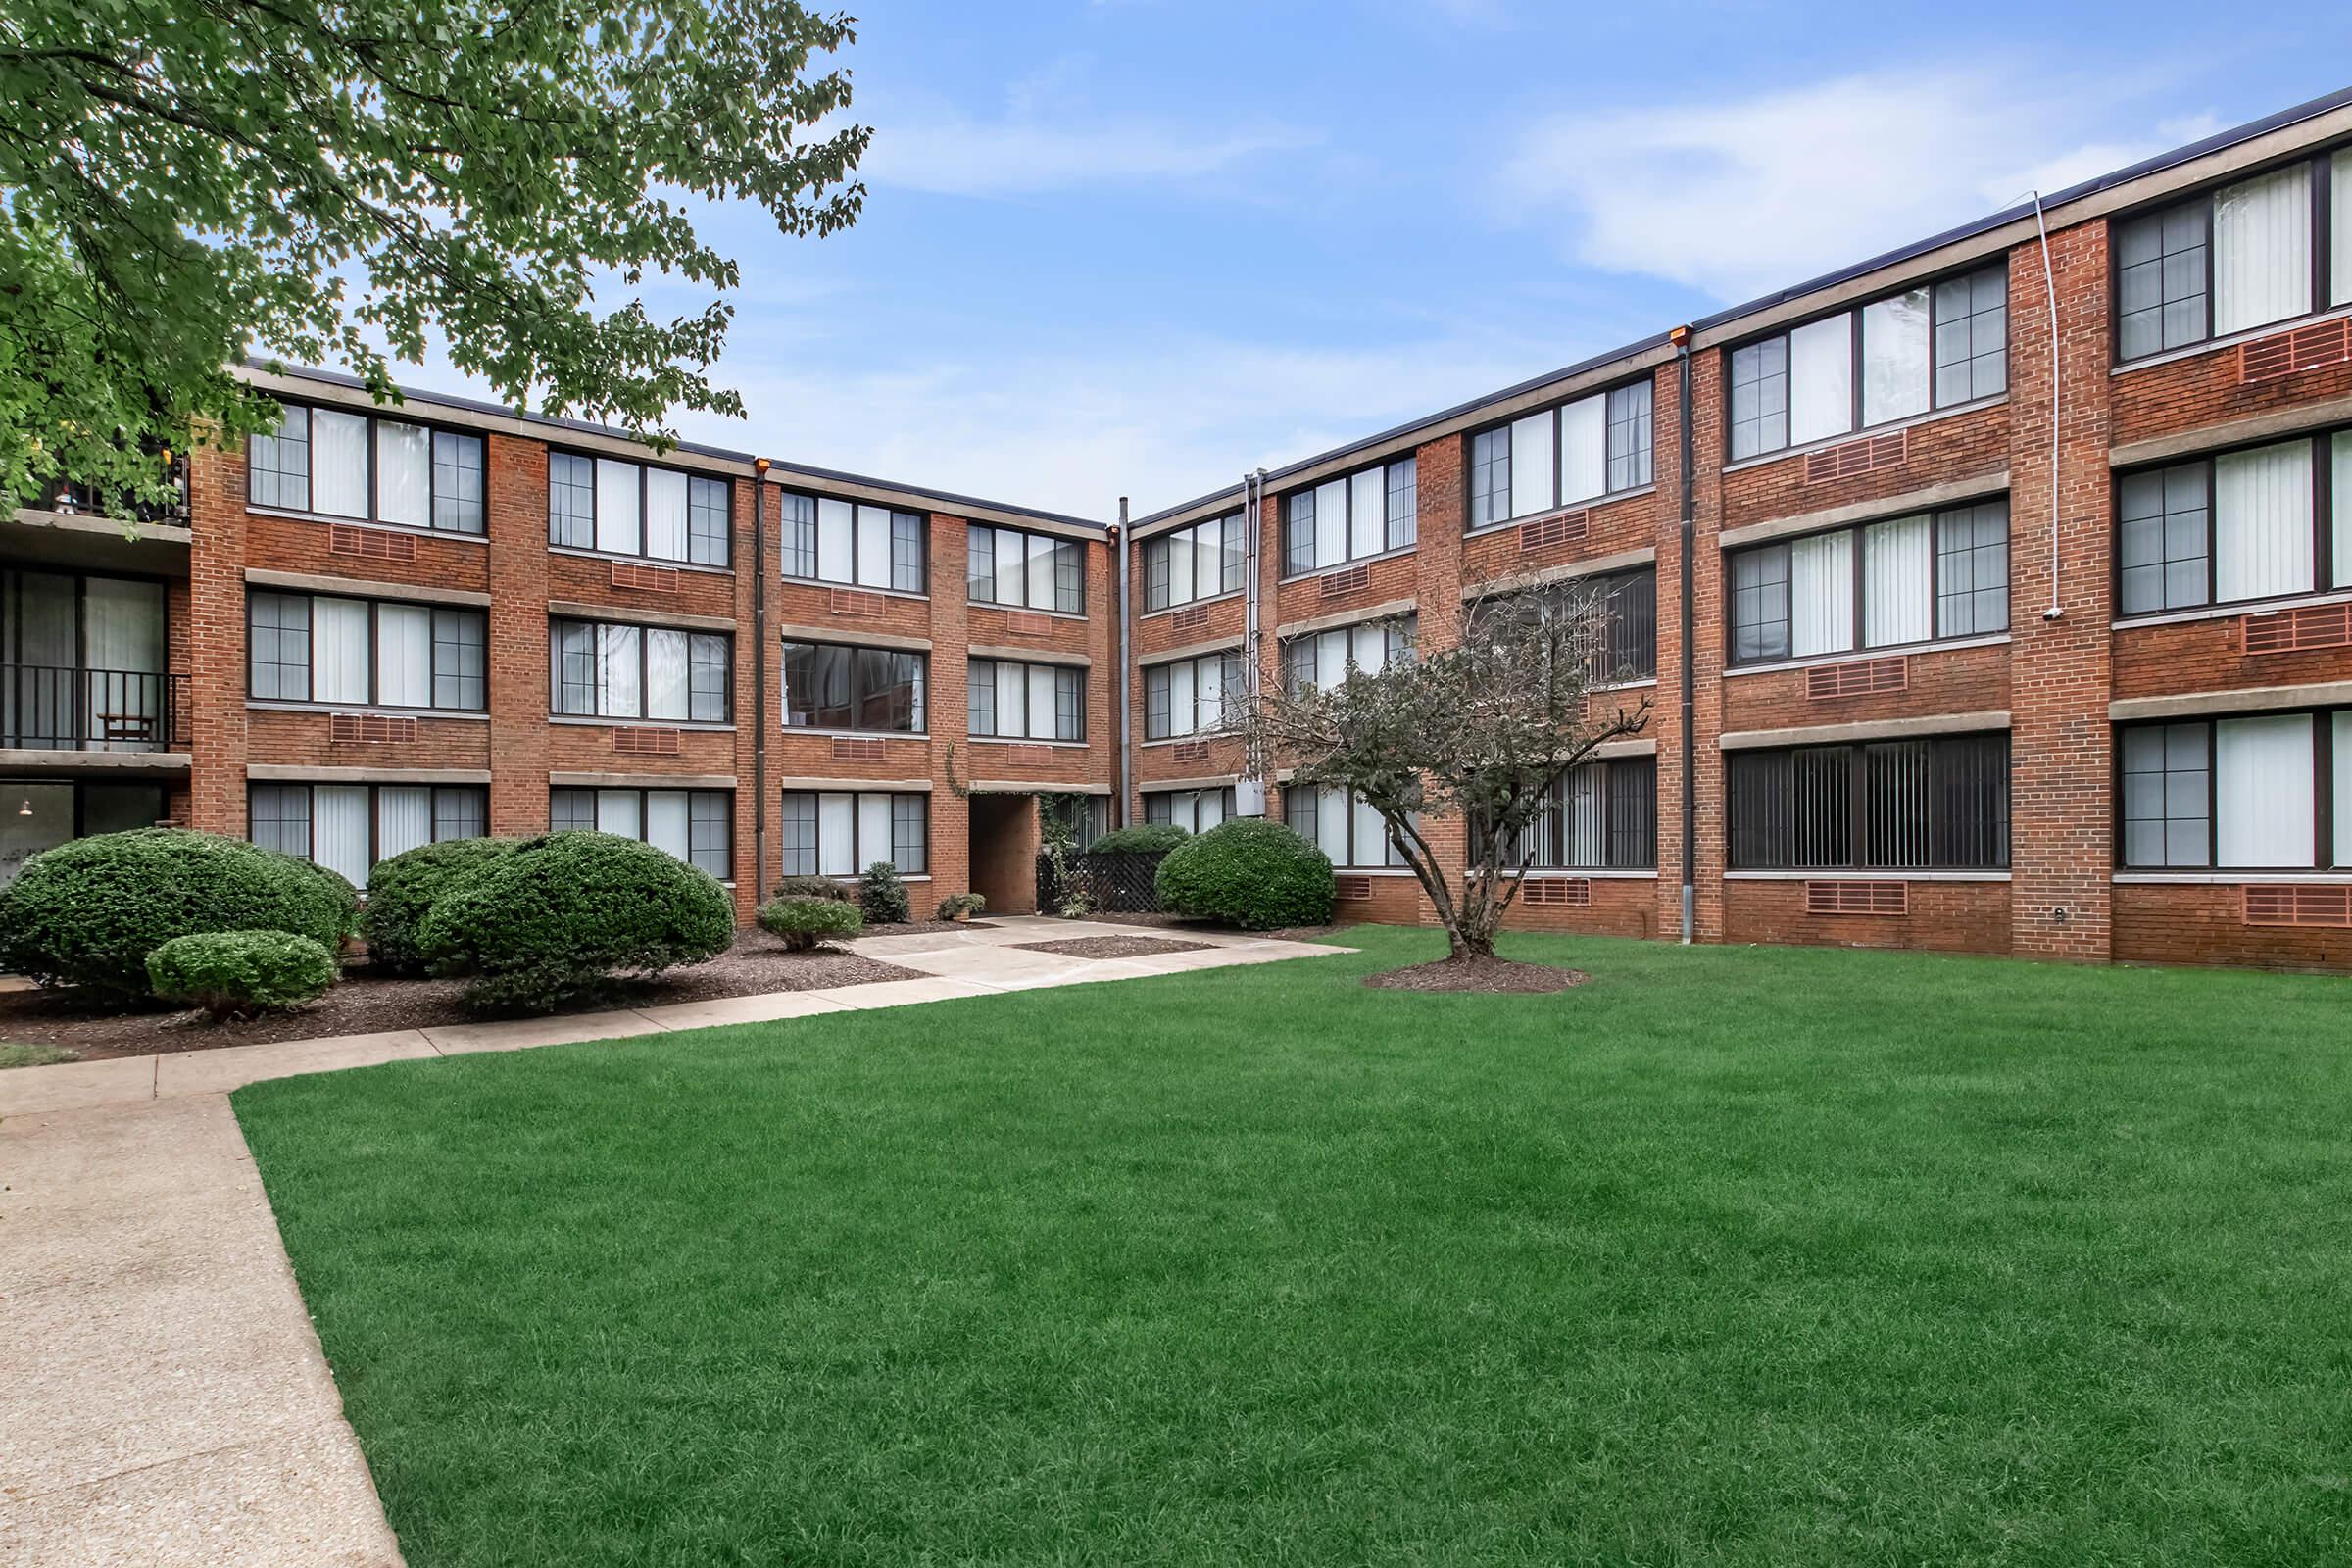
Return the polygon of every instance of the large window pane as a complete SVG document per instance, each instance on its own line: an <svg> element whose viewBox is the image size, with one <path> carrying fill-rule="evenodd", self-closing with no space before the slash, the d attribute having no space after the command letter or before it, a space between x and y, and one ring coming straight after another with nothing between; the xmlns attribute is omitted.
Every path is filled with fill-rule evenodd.
<svg viewBox="0 0 2352 1568"><path fill-rule="evenodd" d="M1864 367L1863 416L1865 424L1876 424L1925 412L1930 405L1930 291L1923 286L1868 304L1861 312Z"/></svg>
<svg viewBox="0 0 2352 1568"><path fill-rule="evenodd" d="M642 536L641 519L640 466L635 464L601 458L595 461L597 491L595 548L602 552L633 555L641 553Z"/></svg>
<svg viewBox="0 0 2352 1568"><path fill-rule="evenodd" d="M1510 427L1512 459L1512 481L1510 500L1511 516L1524 516L1549 510L1554 505L1554 412L1549 410L1515 420Z"/></svg>
<svg viewBox="0 0 2352 1568"><path fill-rule="evenodd" d="M2215 726L2215 784L2218 812L2218 864L2231 867L2308 867L2313 864L2315 777L2312 754L2313 731L2311 714L2293 714L2219 721Z"/></svg>
<svg viewBox="0 0 2352 1568"><path fill-rule="evenodd" d="M1614 478L1614 438L1619 434L1609 413L1609 396L1593 396L1565 405L1560 411L1559 498L1563 505L1593 498L1613 489L1626 488Z"/></svg>
<svg viewBox="0 0 2352 1568"><path fill-rule="evenodd" d="M336 872L356 886L365 887L370 863L370 805L368 785L318 785L312 787L313 842L312 858L321 867Z"/></svg>
<svg viewBox="0 0 2352 1568"><path fill-rule="evenodd" d="M1871 525L1863 530L1865 646L1880 647L1927 640L1932 635L1933 555L1930 518L1923 514Z"/></svg>
<svg viewBox="0 0 2352 1568"><path fill-rule="evenodd" d="M598 670L598 711L599 716L634 717L642 715L642 634L639 627L600 624L596 627Z"/></svg>
<svg viewBox="0 0 2352 1568"><path fill-rule="evenodd" d="M423 427L381 418L375 422L376 448L377 519L416 527L429 526L432 520L431 496L432 462L430 433Z"/></svg>
<svg viewBox="0 0 2352 1568"><path fill-rule="evenodd" d="M364 518L370 515L368 466L368 421L365 416L321 409L312 412L313 510L336 515Z"/></svg>
<svg viewBox="0 0 2352 1568"><path fill-rule="evenodd" d="M2122 358L2128 360L2202 341L2208 334L2207 249L2208 203L2202 198L2123 222L2117 229L2119 346Z"/></svg>
<svg viewBox="0 0 2352 1568"><path fill-rule="evenodd" d="M1380 554L1385 548L1385 526L1384 514L1386 487L1384 470L1376 467L1359 471L1349 478L1349 555L1358 558Z"/></svg>
<svg viewBox="0 0 2352 1568"><path fill-rule="evenodd" d="M378 664L376 701L389 706L428 708L432 701L432 653L431 611L425 607L382 603L375 607Z"/></svg>
<svg viewBox="0 0 2352 1568"><path fill-rule="evenodd" d="M313 599L313 700L323 702L364 704L371 701L369 606L364 601L328 598Z"/></svg>
<svg viewBox="0 0 2352 1568"><path fill-rule="evenodd" d="M646 672L646 715L653 718L686 720L689 716L687 632L651 627L645 631Z"/></svg>
<svg viewBox="0 0 2352 1568"><path fill-rule="evenodd" d="M888 509L859 504L856 509L856 582L862 587L885 588L890 587L891 536L891 517Z"/></svg>
<svg viewBox="0 0 2352 1568"><path fill-rule="evenodd" d="M1852 317L1846 313L1796 328L1789 333L1789 396L1788 432L1790 443L1800 444L1846 432L1852 428Z"/></svg>
<svg viewBox="0 0 2352 1568"><path fill-rule="evenodd" d="M645 519L644 552L647 556L665 560L684 561L687 557L688 514L688 476L673 470L651 468L645 472Z"/></svg>
<svg viewBox="0 0 2352 1568"><path fill-rule="evenodd" d="M821 497L817 502L816 576L824 580L843 583L854 582L855 510L851 503Z"/></svg>
<svg viewBox="0 0 2352 1568"><path fill-rule="evenodd" d="M2308 165L2298 165L2222 189L2214 195L2214 331L2227 334L2303 314L2311 309L2311 203Z"/></svg>
<svg viewBox="0 0 2352 1568"><path fill-rule="evenodd" d="M1636 488L1652 483L1654 439L1652 383L1644 379L1607 394L1606 485L1611 493Z"/></svg>
<svg viewBox="0 0 2352 1568"><path fill-rule="evenodd" d="M1048 536L1032 534L1024 536L1027 556L1027 608L1051 612L1055 604L1054 541Z"/></svg>
<svg viewBox="0 0 2352 1568"><path fill-rule="evenodd" d="M1789 547L1790 592L1790 653L1796 657L1846 651L1853 647L1852 536L1840 532L1793 541Z"/></svg>
<svg viewBox="0 0 2352 1568"><path fill-rule="evenodd" d="M2307 439L2221 456L2214 461L2216 517L2214 573L2217 598L2228 601L2311 590L2314 585L2312 514L2313 504L2312 447Z"/></svg>
<svg viewBox="0 0 2352 1568"><path fill-rule="evenodd" d="M2331 439L2331 587L2352 587L2352 431L2337 432Z"/></svg>

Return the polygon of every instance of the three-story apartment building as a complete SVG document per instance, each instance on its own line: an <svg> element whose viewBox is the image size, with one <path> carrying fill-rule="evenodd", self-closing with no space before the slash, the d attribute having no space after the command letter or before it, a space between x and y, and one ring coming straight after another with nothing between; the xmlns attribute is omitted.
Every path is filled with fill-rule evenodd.
<svg viewBox="0 0 2352 1568"><path fill-rule="evenodd" d="M692 445L657 454L610 431L422 394L385 408L340 377L254 373L286 407L278 431L186 464L187 508L127 533L64 496L0 533L0 872L62 838L158 819L249 836L364 879L373 860L433 838L588 826L646 838L732 882L745 915L777 877L892 861L934 897L972 887L1002 910L1032 906L1039 795L1083 797L1077 826L1275 814L1332 856L1347 917L1421 921L1427 906L1359 802L1247 776L1221 711L1243 682L1322 679L1447 644L1498 585L1603 596L1613 613L1593 708L1645 710L1645 728L1561 780L1531 841L1522 924L1665 938L1903 946L2075 958L2352 966L2352 91L2307 105L1140 519L1130 529Z"/></svg>

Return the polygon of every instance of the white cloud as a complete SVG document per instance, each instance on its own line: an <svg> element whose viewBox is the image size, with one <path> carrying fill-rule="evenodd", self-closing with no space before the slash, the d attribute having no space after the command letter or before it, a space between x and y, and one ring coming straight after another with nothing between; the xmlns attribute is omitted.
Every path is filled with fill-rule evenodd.
<svg viewBox="0 0 2352 1568"><path fill-rule="evenodd" d="M1492 191L1500 214L1510 221L1561 226L1567 254L1587 266L1666 277L1730 301L1783 286L1980 216L2036 186L2048 191L2204 133L2197 122L2177 122L2147 139L2090 136L2098 122L2115 119L2114 95L2082 84L2027 79L2012 72L1868 73L1729 102L1644 106L1548 117L1528 128Z"/></svg>

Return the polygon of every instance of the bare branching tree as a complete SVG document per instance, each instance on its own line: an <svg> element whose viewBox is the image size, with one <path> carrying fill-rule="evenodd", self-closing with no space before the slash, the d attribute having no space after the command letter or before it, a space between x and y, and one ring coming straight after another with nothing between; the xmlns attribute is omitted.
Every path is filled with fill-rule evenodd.
<svg viewBox="0 0 2352 1568"><path fill-rule="evenodd" d="M1348 790L1380 815L1390 843L1417 878L1448 934L1453 958L1488 957L1537 847L1535 827L1557 799L1553 785L1610 741L1639 734L1647 724L1649 699L1594 717L1587 695L1625 673L1613 650L1607 599L1588 587L1498 583L1462 608L1453 646L1441 646L1427 609L1404 652L1375 672L1348 661L1346 678L1326 688L1283 677L1228 700L1225 727L1245 739L1251 774L1296 789L1329 787ZM1466 844L1458 885L1450 876L1430 835L1440 817L1458 823Z"/></svg>

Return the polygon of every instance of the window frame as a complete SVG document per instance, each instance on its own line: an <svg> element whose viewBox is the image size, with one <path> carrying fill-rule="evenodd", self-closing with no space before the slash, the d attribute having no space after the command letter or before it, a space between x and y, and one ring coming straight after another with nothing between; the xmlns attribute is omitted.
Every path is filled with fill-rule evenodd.
<svg viewBox="0 0 2352 1568"><path fill-rule="evenodd" d="M1724 809L1724 863L1727 874L1834 878L1861 874L1890 877L1995 876L2012 872L2016 849L2015 785L2015 744L2010 730L1979 730L1914 737L1887 736L1821 744L1741 749L1726 754ZM2001 741L2002 784L2001 853L1997 863L1978 865L1940 862L1906 866L1870 863L1867 853L1870 836L1869 758L1873 748L1916 744L1924 747L1933 770L1936 749L1966 743L1980 744L1996 737ZM1740 863L1738 858L1740 811L1735 784L1741 759L1825 757L1839 752L1847 753L1847 863L1839 864L1756 865ZM1932 770L1927 792L1933 798L1937 792ZM1933 836L1936 829L1933 818L1920 829Z"/></svg>
<svg viewBox="0 0 2352 1568"><path fill-rule="evenodd" d="M780 489L778 569L785 582L925 599L930 595L931 517L926 514L880 503L861 502L843 496L828 496L810 491ZM856 513L860 506L882 511L890 517L891 569L895 578L899 520L911 518L915 525L917 580L916 587L879 586L857 581L859 543ZM851 565L848 579L826 578L815 573L820 555L816 540L822 502L829 500L852 508L850 535ZM791 569L797 558L803 555L792 533L805 524L810 535L806 555L811 569L806 574ZM785 502L806 502L806 518L790 514Z"/></svg>
<svg viewBox="0 0 2352 1568"><path fill-rule="evenodd" d="M320 786L365 788L368 792L368 852L370 870L382 862L380 793L387 788L424 788L430 792L430 812L437 834L426 843L466 842L460 838L444 839L437 835L442 795L452 793L468 794L479 800L484 832L470 837L489 837L488 784L413 784L373 782L353 784L343 781L249 780L247 787L247 821L244 839L251 844L261 842L253 838L254 799L261 791L302 791L306 798L306 848L301 858L316 865L318 816L314 791Z"/></svg>
<svg viewBox="0 0 2352 1568"><path fill-rule="evenodd" d="M1139 571L1144 587L1144 605L1138 618L1170 612L1194 605L1243 594L1247 591L1249 551L1247 512L1235 511L1158 533L1137 541ZM1167 599L1153 604L1152 571L1155 551L1161 564L1159 593L1171 592L1172 576L1164 564L1177 537L1189 537L1213 524L1222 530L1229 525L1241 530L1242 549L1239 554L1237 579L1231 588L1223 586L1225 575L1224 538L1219 539L1220 564L1219 588L1213 593L1198 593L1184 600Z"/></svg>
<svg viewBox="0 0 2352 1568"><path fill-rule="evenodd" d="M639 830L633 841L651 844L646 834L650 818L650 796L657 793L679 793L688 797L688 856L680 862L703 870L723 884L732 885L736 879L736 834L734 789L704 786L636 786L618 785L549 786L548 831L608 831L602 828L583 829L555 827L555 797L567 793L591 797L591 811L595 810L595 798L608 793L625 793L637 796L637 821ZM710 871L709 866L698 865L693 857L694 805L697 798L723 800L724 806L718 816L726 825L725 873Z"/></svg>
<svg viewBox="0 0 2352 1568"><path fill-rule="evenodd" d="M249 434L244 449L248 468L244 505L270 514L393 529L443 538L487 540L490 483L486 433L451 423L295 398L273 399L281 411L300 410L305 417L305 466L306 500L316 503L318 489L316 416L318 410L363 420L366 425L365 451L368 514L361 516L323 511L311 506L297 508L254 499L253 440L263 437L274 438L276 432L265 431ZM384 519L380 514L382 505L378 424L387 422L422 429L426 434L426 485L424 511L428 520L422 524ZM433 520L441 510L436 448L442 435L472 443L480 456L481 490L477 528L445 527Z"/></svg>
<svg viewBox="0 0 2352 1568"><path fill-rule="evenodd" d="M2334 442L2339 436L2352 443L2352 424L2336 424L2318 429L2230 445L2115 471L2110 484L2110 585L2113 619L2122 624L2158 623L2171 617L2235 613L2246 607L2291 602L2321 595L2352 593L2352 583L2329 585L2335 546ZM2239 454L2291 445L2306 442L2310 452L2312 487L2310 533L2313 571L2311 586L2227 601L2218 596L2220 554L2217 548L2219 460ZM2129 480L2198 465L2204 467L2205 516L2205 596L2193 604L2134 611L2125 609L2124 498Z"/></svg>
<svg viewBox="0 0 2352 1568"><path fill-rule="evenodd" d="M717 474L633 457L598 453L553 443L546 444L548 500L547 542L550 551L608 560L648 563L672 567L710 572L732 572L737 476L730 474ZM632 464L637 469L638 509L638 550L631 552L607 550L594 545L594 530L604 487L598 460ZM591 543L585 546L561 542L555 537L554 489L554 463L559 456L588 462L591 481ZM651 474L657 470L678 474L686 481L685 557L654 555L646 549ZM725 487L726 560L714 563L694 560L694 486L698 481L717 483Z"/></svg>
<svg viewBox="0 0 2352 1568"><path fill-rule="evenodd" d="M928 879L932 874L929 861L932 846L931 796L928 792L879 789L788 789L781 792L778 831L781 874L787 876L803 875L855 879L877 858L889 859L904 880ZM815 848L809 852L817 861L807 870L795 871L790 858L797 852L785 835L784 824L792 819L788 810L794 798L805 798L810 802L812 813L824 796L846 796L852 803L851 818L853 868L846 872L826 872L816 867L821 863L821 826ZM890 802L892 843L889 856L867 857L858 845L858 798L865 796L881 796ZM923 827L923 867L917 871L897 865L896 853L900 807L909 801L922 803L916 814ZM821 823L821 813L811 817L810 821Z"/></svg>
<svg viewBox="0 0 2352 1568"><path fill-rule="evenodd" d="M1333 870L1343 873L1385 872L1410 868L1406 858L1388 840L1384 820L1378 846L1379 859L1362 859L1354 831L1359 822L1357 811L1361 799L1360 792L1341 790L1346 807L1347 860L1333 860ZM1283 824L1320 850L1319 826L1323 792L1338 786L1291 785L1280 785ZM1304 801L1312 801L1318 833L1303 832L1293 819L1293 811Z"/></svg>
<svg viewBox="0 0 2352 1568"><path fill-rule="evenodd" d="M548 641L550 656L549 712L550 720L713 730L736 728L736 696L734 633L612 618L550 613ZM564 684L560 639L562 628L569 626L596 628L610 625L638 632L638 711L635 715L567 711L561 708ZM723 649L722 719L654 717L647 711L652 694L651 678L650 634L654 632L674 632L687 638L686 691L689 716L695 709L693 638L708 637L720 639ZM601 684L591 689L601 694Z"/></svg>
<svg viewBox="0 0 2352 1568"><path fill-rule="evenodd" d="M1162 661L1142 666L1141 677L1144 690L1145 725L1144 744L1156 744L1216 737L1223 731L1203 731L1199 728L1200 670L1203 663L1213 661L1219 664L1220 713L1224 706L1224 697L1233 691L1237 682L1246 684L1250 677L1243 652L1238 648ZM1152 676L1171 669L1178 664L1194 665L1193 727L1181 732L1173 731L1172 690L1169 695L1168 721L1171 727L1167 734L1154 735L1151 732Z"/></svg>
<svg viewBox="0 0 2352 1568"><path fill-rule="evenodd" d="M325 710L370 709L416 715L451 714L481 715L489 712L490 668L486 608L277 588L263 584L248 584L245 596L245 695L248 703L298 705ZM427 612L427 690L436 696L444 675L438 664L439 631L443 616L469 617L480 627L482 703L476 707L453 707L434 702L424 705L397 705L381 700L381 609L387 605ZM368 696L364 701L317 698L317 647L315 604L321 599L366 605L368 612ZM301 601L313 611L306 630L305 693L301 698L255 695L256 653L259 645L255 620L256 602L264 597Z"/></svg>
<svg viewBox="0 0 2352 1568"><path fill-rule="evenodd" d="M2007 293L2006 254L1997 259L1983 259L1912 281L1901 287L1799 319L1723 346L1722 466L1726 468L1760 464L1866 435L1993 404L2009 396L2011 381L2008 362L2011 322ZM1936 346L1940 289L1943 284L1996 270L2002 273L2004 292L2004 370L2001 390L1944 402L1938 399ZM1867 309L1917 290L1928 298L1926 407L1866 424L1867 362L1863 316ZM1849 320L1849 424L1844 431L1796 442L1789 428L1794 406L1792 334L1841 316ZM1777 340L1782 344L1783 440L1745 456L1735 456L1732 367L1736 354Z"/></svg>
<svg viewBox="0 0 2352 1568"><path fill-rule="evenodd" d="M1558 822L1562 856L1556 862L1545 859L1542 850L1524 865L1523 875L1592 875L1655 873L1658 869L1658 760L1653 753L1589 760L1556 775L1546 790L1547 808L1529 827L1532 832L1550 820ZM1619 864L1614 858L1618 834L1612 824L1614 790L1619 773L1640 772L1647 776L1649 795L1645 858ZM1572 842L1565 815L1570 798L1565 787L1568 780L1585 768L1598 769L1599 817L1597 831L1601 849L1599 863L1580 864L1571 862L1567 847Z"/></svg>
<svg viewBox="0 0 2352 1568"><path fill-rule="evenodd" d="M2005 612L2001 629L1945 634L1940 631L1943 518L1998 501L2005 511L2005 552L2014 550L2013 521L2009 492L1993 492L1918 511L1908 511L1735 546L1722 551L1723 643L1724 670L1729 671L1810 664L1854 658L1874 658L2012 635L2013 616ZM1788 549L1795 544L1839 534L1849 535L1850 637L1846 648L1799 655L1787 651L1744 659L1739 658L1735 575L1737 560ZM1928 637L1894 643L1867 644L1866 535L1872 527L1924 515L1929 520ZM1792 570L1788 577L1788 604L1785 625L1791 633L1798 619ZM2008 561L2013 581L2015 562Z"/></svg>
<svg viewBox="0 0 2352 1568"><path fill-rule="evenodd" d="M1088 669L1084 666L1038 660L1021 661L967 655L967 735L970 740L999 744L1058 745L1086 745ZM995 697L1003 691L1001 673L1007 665L1022 672L1025 705L1028 672L1036 668L1053 671L1055 709L1055 729L1059 731L1062 715L1060 702L1063 677L1074 677L1078 684L1076 734L1042 737L1029 734L1004 735L997 726L1002 707ZM985 663L991 666L991 729L983 732L970 723L970 694L977 687L971 676L972 667Z"/></svg>
<svg viewBox="0 0 2352 1568"><path fill-rule="evenodd" d="M1391 662L1413 657L1418 645L1418 611L1412 610L1396 615L1379 616L1276 638L1278 677L1286 691L1296 694L1304 690L1294 667L1297 649L1317 645L1325 636L1344 636L1348 641L1347 664L1360 670L1353 657L1353 634L1360 628L1375 624L1384 628L1383 669Z"/></svg>
<svg viewBox="0 0 2352 1568"><path fill-rule="evenodd" d="M1278 582L1292 582L1339 570L1352 564L1418 550L1418 478L1417 450L1282 493L1278 502ZM1303 496L1311 503L1323 486L1339 483L1344 503L1339 531L1344 553L1338 560L1318 565L1314 564L1311 536L1307 551L1308 564L1294 570L1293 502ZM1359 554L1353 550L1353 504L1356 481L1362 474L1380 472L1383 505L1381 548ZM1392 542L1399 519L1388 515L1388 500L1397 493L1397 469L1411 469L1412 477L1408 492L1413 496L1412 536L1401 543ZM1310 519L1318 537L1323 520L1319 514Z"/></svg>
<svg viewBox="0 0 2352 1568"><path fill-rule="evenodd" d="M965 584L967 605L1012 612L1052 614L1083 618L1087 612L1086 559L1087 541L1032 529L966 520L967 546ZM1044 611L1025 602L1015 604L994 598L996 544L998 534L1011 533L1023 539L1045 539L1053 546L1052 564L1055 576L1055 607ZM970 564L977 554L970 548L974 535L987 534L992 569L989 579L992 590L987 598L972 594L974 578ZM1077 598L1075 608L1062 608L1060 589L1061 551L1068 549L1077 561ZM1026 591L1029 557L1024 543L1023 585Z"/></svg>
<svg viewBox="0 0 2352 1568"><path fill-rule="evenodd" d="M1198 823L1198 798L1203 795L1214 794L1220 798L1222 814L1219 823L1238 819L1238 790L1235 784L1153 789L1148 788L1139 789L1142 821L1147 824L1156 821L1163 821L1173 824L1173 800L1181 795L1194 798L1194 821ZM1153 801L1169 802L1169 816L1155 819L1152 814Z"/></svg>
<svg viewBox="0 0 2352 1568"><path fill-rule="evenodd" d="M2112 868L2117 872L2151 877L2211 875L2255 881L2282 877L2352 874L2352 858L2337 858L2335 841L2342 826L2333 819L2334 774L2336 766L2352 767L2352 756L2335 757L2334 728L2337 715L2352 714L2352 703L2188 714L2174 717L2115 722L2111 727ZM2312 863L2306 866L2240 866L2220 863L2221 841L2219 725L2231 720L2305 717L2310 720L2313 778ZM2127 859L2126 775L2126 732L2137 730L2162 730L2190 726L2203 730L2206 784L2205 858L2196 864L2146 864Z"/></svg>
<svg viewBox="0 0 2352 1568"><path fill-rule="evenodd" d="M906 738L927 738L931 697L929 675L930 654L925 651L822 639L788 637L780 639L779 679L779 716L785 734L852 734ZM792 691L788 672L795 648L827 648L840 650L849 657L849 725L795 724L792 720ZM858 654L876 654L908 658L916 662L913 703L915 711L912 729L879 728L862 725L857 722L870 694L860 686Z"/></svg>
<svg viewBox="0 0 2352 1568"><path fill-rule="evenodd" d="M2236 172L2187 193L2174 193L2109 216L2107 297L2111 363L2119 370L2204 352L2214 347L2278 332L2297 323L2352 310L2352 300L2331 301L2333 165L2339 155L2352 156L2352 141L2340 141ZM2308 172L2310 214L2309 296L2304 311L2265 323L2220 332L2216 327L2218 247L2215 232L2215 199L2222 191L2286 172L2300 165ZM2124 350L2123 270L2121 231L2130 224L2192 206L2198 209L2203 232L2205 329L2198 338L2128 357Z"/></svg>
<svg viewBox="0 0 2352 1568"><path fill-rule="evenodd" d="M1475 428L1464 434L1463 459L1465 477L1465 537L1478 536L1563 512L1596 507L1655 490L1656 398L1654 371L1585 391ZM1501 494L1507 502L1518 467L1513 427L1522 420L1538 416L1549 416L1551 434L1550 504L1534 512L1476 521L1481 497L1476 473L1478 442L1500 437L1503 442ZM1639 385L1650 388L1649 421L1651 432L1646 478L1623 488L1609 488L1607 448L1612 400ZM1601 402L1601 467L1604 488L1598 493L1572 501L1561 500L1562 415L1567 408L1594 400ZM1496 459L1484 460L1491 480Z"/></svg>

